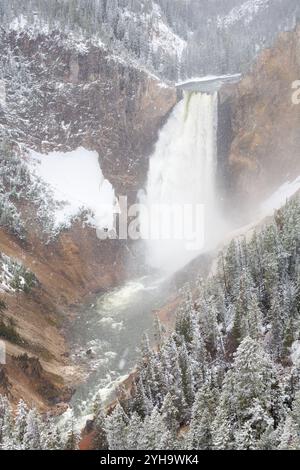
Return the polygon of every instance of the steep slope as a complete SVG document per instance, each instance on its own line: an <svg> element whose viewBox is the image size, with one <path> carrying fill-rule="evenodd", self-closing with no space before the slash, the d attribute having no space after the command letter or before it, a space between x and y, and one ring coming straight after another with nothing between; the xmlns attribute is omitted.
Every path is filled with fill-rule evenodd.
<svg viewBox="0 0 300 470"><path fill-rule="evenodd" d="M0 21L5 29L9 28L31 30L37 33L42 30L50 34L56 31L62 31L72 39L81 40L86 37L96 43L100 41L115 54L122 56L128 62L134 62L166 79L173 80L212 73L218 74L233 73L247 70L261 49L272 44L278 33L294 27L296 18L300 15L299 0L227 0L223 3L219 0L134 0L73 0L69 2L62 0L57 0L53 3L46 0L0 0Z"/></svg>

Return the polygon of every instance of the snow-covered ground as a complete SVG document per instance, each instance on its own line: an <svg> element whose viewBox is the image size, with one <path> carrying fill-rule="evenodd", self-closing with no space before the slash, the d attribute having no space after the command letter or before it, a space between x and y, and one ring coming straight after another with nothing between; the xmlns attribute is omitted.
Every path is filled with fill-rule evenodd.
<svg viewBox="0 0 300 470"><path fill-rule="evenodd" d="M300 175L295 180L286 182L273 193L267 200L262 203L260 208L262 216L272 215L275 210L277 210L285 204L287 200L293 196L300 188Z"/></svg>
<svg viewBox="0 0 300 470"><path fill-rule="evenodd" d="M90 212L89 223L97 228L107 228L111 229L113 226L113 216L115 200L115 194L112 186L109 181L105 179L100 167L98 153L94 151L89 151L81 147L73 151L65 153L59 152L52 152L48 154L41 154L31 150L30 153L29 164L31 171L45 182L51 191L54 201L57 203L54 216L55 218L55 227L67 226L71 223L72 219L85 210Z"/></svg>

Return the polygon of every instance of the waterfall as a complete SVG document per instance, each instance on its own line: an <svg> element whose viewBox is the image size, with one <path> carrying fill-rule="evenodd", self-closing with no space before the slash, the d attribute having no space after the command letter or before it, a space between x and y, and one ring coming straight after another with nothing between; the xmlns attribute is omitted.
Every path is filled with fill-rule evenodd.
<svg viewBox="0 0 300 470"><path fill-rule="evenodd" d="M215 221L216 205L216 174L217 154L216 143L218 94L214 93L210 94L195 92L189 93L185 92L184 99L177 104L167 122L161 131L154 153L151 158L145 193L140 198L147 209L140 217L142 237L146 240L147 260L151 266L165 271L174 272L189 262L212 242L213 225ZM192 243L191 226L186 231L187 225L185 221L184 233L181 237L182 230L180 214L187 210L189 215L193 209L194 219L196 213L200 216L202 206L202 214L201 225L193 223L194 236L200 240L204 235L204 245ZM157 207L172 207L173 220L162 216ZM168 227L167 236L157 236L163 232Z"/></svg>

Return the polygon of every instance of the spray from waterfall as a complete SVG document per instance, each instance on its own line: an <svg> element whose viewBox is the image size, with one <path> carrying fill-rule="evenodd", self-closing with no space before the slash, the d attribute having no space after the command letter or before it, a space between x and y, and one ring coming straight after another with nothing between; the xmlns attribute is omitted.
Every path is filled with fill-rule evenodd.
<svg viewBox="0 0 300 470"><path fill-rule="evenodd" d="M211 94L197 92L185 93L184 99L176 105L168 121L161 131L154 153L150 160L150 165L145 194L141 196L141 200L147 208L147 214L141 214L141 234L146 241L147 261L151 266L168 272L174 272L184 266L202 251L208 249L214 241L214 235L217 231L216 218L217 207L216 194L216 182L217 150L216 145L218 96L216 92ZM182 219L180 214L185 213L186 208L189 214L193 213L193 230L186 230L188 224ZM173 219L164 211L167 207L171 208ZM203 239L201 246L192 240L193 236L199 241ZM179 226L182 220L184 225L183 229Z"/></svg>

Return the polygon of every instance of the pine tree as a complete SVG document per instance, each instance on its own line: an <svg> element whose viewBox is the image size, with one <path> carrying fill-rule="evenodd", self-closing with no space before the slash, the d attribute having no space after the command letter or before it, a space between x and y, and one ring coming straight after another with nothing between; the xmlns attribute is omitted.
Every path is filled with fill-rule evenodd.
<svg viewBox="0 0 300 470"><path fill-rule="evenodd" d="M106 418L105 423L105 429L110 450L127 450L127 442L128 426L129 420L123 409L119 403L111 414Z"/></svg>
<svg viewBox="0 0 300 470"><path fill-rule="evenodd" d="M167 340L161 353L162 357L162 362L165 378L166 387L170 394L171 394L176 408L182 410L186 410L186 404L184 396L183 387L182 376L179 361L179 355L177 346L173 336Z"/></svg>
<svg viewBox="0 0 300 470"><path fill-rule="evenodd" d="M299 427L290 414L288 414L285 422L279 446L280 451L281 450L300 450L300 429Z"/></svg>
<svg viewBox="0 0 300 470"><path fill-rule="evenodd" d="M147 416L144 421L142 442L141 442L143 450L162 450L162 442L164 446L166 442L166 435L169 439L169 432L165 425L161 415L158 409L154 408L150 416Z"/></svg>
<svg viewBox="0 0 300 470"><path fill-rule="evenodd" d="M184 344L179 348L178 360L180 369L182 388L184 399L187 406L187 413L189 416L189 410L193 403L195 394L194 385L194 381L190 358L185 344Z"/></svg>
<svg viewBox="0 0 300 470"><path fill-rule="evenodd" d="M126 446L127 450L144 450L142 449L141 448L141 443L143 424L142 418L136 413L133 413L130 419L127 432L127 442Z"/></svg>
<svg viewBox="0 0 300 470"><path fill-rule="evenodd" d="M198 392L195 399L192 410L192 416L189 431L187 437L187 448L197 450L209 450L213 448L212 431L212 424L215 418L215 414L217 405L217 400L215 392L207 382Z"/></svg>
<svg viewBox="0 0 300 470"><path fill-rule="evenodd" d="M166 428L169 430L170 434L169 438L176 439L179 427L180 417L180 412L175 406L172 396L169 392L166 396L161 409L161 414L162 420Z"/></svg>
<svg viewBox="0 0 300 470"><path fill-rule="evenodd" d="M20 400L17 407L17 411L15 420L14 441L16 446L18 446L22 447L27 427L27 419L28 413L29 411L27 406L23 400Z"/></svg>
<svg viewBox="0 0 300 470"><path fill-rule="evenodd" d="M97 395L94 402L94 428L95 432L94 443L94 448L98 450L108 450L108 445L107 438L105 430L105 416L102 401L100 395Z"/></svg>
<svg viewBox="0 0 300 470"><path fill-rule="evenodd" d="M26 429L24 436L23 445L24 445L24 449L29 450L39 450L42 448L41 437L42 426L41 419L36 410L37 409L33 409L28 412L27 416Z"/></svg>
<svg viewBox="0 0 300 470"><path fill-rule="evenodd" d="M11 407L7 398L0 395L0 449L6 449L13 448L14 442L13 443L14 433L14 424L12 411Z"/></svg>
<svg viewBox="0 0 300 470"><path fill-rule="evenodd" d="M234 356L234 361L232 367L228 372L225 378L220 401L221 410L217 411L224 416L224 424L221 426L230 426L231 428L229 435L234 437L230 445L239 446L244 442L245 448L255 448L266 430L271 426L276 427L278 416L274 414L273 408L276 406L279 410L280 414L281 398L277 375L270 359L257 342L251 338L247 337L241 344ZM243 429L243 442L241 435L236 443L236 439L240 429ZM217 418L218 425L220 426L220 419ZM217 430L217 443L219 438Z"/></svg>
<svg viewBox="0 0 300 470"><path fill-rule="evenodd" d="M70 410L68 420L66 426L66 437L64 445L64 449L67 450L77 450L79 444L80 436L77 429L76 428L76 424L74 415L73 410Z"/></svg>
<svg viewBox="0 0 300 470"><path fill-rule="evenodd" d="M193 339L190 348L191 352L190 357L191 355L191 363L192 373L194 381L195 386L195 390L199 390L199 389L204 383L207 377L208 373L208 357L203 337L198 326L196 325L194 326Z"/></svg>

